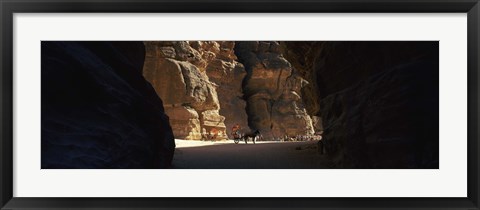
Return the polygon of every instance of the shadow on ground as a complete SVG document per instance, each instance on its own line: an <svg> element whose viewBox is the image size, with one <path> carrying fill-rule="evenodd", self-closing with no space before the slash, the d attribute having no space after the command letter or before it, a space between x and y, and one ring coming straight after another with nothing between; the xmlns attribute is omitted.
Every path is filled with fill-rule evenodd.
<svg viewBox="0 0 480 210"><path fill-rule="evenodd" d="M317 148L316 141L308 142L283 142L252 144L246 144L242 143L238 144L225 144L191 147L177 148L173 160L173 168L178 169L310 169L327 168L328 165L323 156L318 153Z"/></svg>

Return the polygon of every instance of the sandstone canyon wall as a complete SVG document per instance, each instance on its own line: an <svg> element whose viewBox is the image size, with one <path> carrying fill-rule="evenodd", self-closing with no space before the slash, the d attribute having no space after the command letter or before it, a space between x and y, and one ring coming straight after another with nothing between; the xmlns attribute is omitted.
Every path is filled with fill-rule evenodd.
<svg viewBox="0 0 480 210"><path fill-rule="evenodd" d="M291 66L290 62L283 57L281 50L281 46L278 42L254 41L246 41L244 42L236 42L234 50L240 62L244 64L247 75L243 83L243 89L244 97L247 101L247 109L249 124L252 129L258 129L267 139L276 138L282 138L286 135L291 136L309 134L313 134L314 132L312 121L305 108L302 98L302 88L308 86L308 82Z"/></svg>
<svg viewBox="0 0 480 210"><path fill-rule="evenodd" d="M322 118L324 130L323 140L325 143L327 156L332 162L332 168L438 168L439 164L439 117L439 94L438 42L282 42L282 52L302 76L312 83L312 87L303 89L305 95L319 97L303 97L304 102L309 113Z"/></svg>
<svg viewBox="0 0 480 210"><path fill-rule="evenodd" d="M438 112L439 102L438 42L285 42L263 41L149 41L145 42L42 42L42 105L41 109L42 137L42 168L169 168L175 147L174 139L203 139L208 132L215 139L231 138L229 129L239 123L244 132L258 129L267 140L284 137L322 132L330 168L439 168Z"/></svg>
<svg viewBox="0 0 480 210"><path fill-rule="evenodd" d="M247 129L247 116L245 110L245 103L242 99L241 82L245 74L243 66L237 62L233 50L234 42L194 41L178 41L170 42L158 41L145 42L147 54L144 69L144 76L155 88L159 96L163 99L166 112L169 116L175 137L182 139L201 139L206 137L201 135L207 133L215 139L224 139L228 137L230 128L236 123Z"/></svg>
<svg viewBox="0 0 480 210"><path fill-rule="evenodd" d="M314 130L313 123L304 106L302 99L302 89L310 84L293 69L289 62L282 55L279 42L260 42L206 41L146 41L146 59L144 69L144 76L153 85L159 96L163 99L166 112L169 116L175 137L182 139L202 139L205 132L212 134L216 132L216 139L233 138L230 134L232 126L239 124L244 132L255 130L260 130L266 140L270 140L274 137L294 136L304 134L312 134Z"/></svg>
<svg viewBox="0 0 480 210"><path fill-rule="evenodd" d="M41 163L42 169L58 168L80 168L84 169L93 168L168 168L172 160L175 146L173 134L164 111L161 99L157 95L152 87L142 76L142 71L145 55L145 49L142 42L57 42L41 41L41 48L41 151Z"/></svg>
<svg viewBox="0 0 480 210"><path fill-rule="evenodd" d="M242 82L246 74L245 70L243 65L236 60L238 60L234 53L235 42L231 41L221 41L217 42L211 42L207 44L212 47L204 48L204 51L215 54L215 58L210 61L206 69L206 72L210 80L217 85L217 92L220 103L220 114L225 117L225 124L227 128L227 132L230 138L234 138L231 135L231 128L237 124L240 125L242 132L249 132L250 128L248 126L248 118L246 110L246 102L243 98ZM194 48L201 50L198 46L202 46L192 42ZM205 45L205 42L196 42Z"/></svg>

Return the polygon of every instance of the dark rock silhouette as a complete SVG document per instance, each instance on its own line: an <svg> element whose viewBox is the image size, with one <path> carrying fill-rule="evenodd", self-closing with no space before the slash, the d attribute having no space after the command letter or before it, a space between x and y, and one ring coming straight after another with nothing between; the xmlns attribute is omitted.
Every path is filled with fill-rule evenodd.
<svg viewBox="0 0 480 210"><path fill-rule="evenodd" d="M42 71L41 98L41 131L42 143L41 164L43 169L63 168L166 168L170 166L173 156L175 145L171 128L168 122L168 118L164 113L162 102L151 86L142 76L142 70L145 57L145 48L142 42L56 42L42 41L41 46L42 53L41 64Z"/></svg>
<svg viewBox="0 0 480 210"><path fill-rule="evenodd" d="M323 138L327 155L333 162L333 168L439 168L439 71L438 42L282 42L285 56L312 85L308 88L304 88L302 94L311 97L303 97L308 113L322 118Z"/></svg>

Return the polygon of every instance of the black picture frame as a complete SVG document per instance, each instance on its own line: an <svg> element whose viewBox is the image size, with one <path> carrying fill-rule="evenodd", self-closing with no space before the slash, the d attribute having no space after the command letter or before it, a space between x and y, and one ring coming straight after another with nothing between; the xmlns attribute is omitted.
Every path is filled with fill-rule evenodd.
<svg viewBox="0 0 480 210"><path fill-rule="evenodd" d="M233 0L229 1L215 0L104 0L74 1L60 0L0 0L1 16L1 52L0 61L2 69L0 78L1 109L0 178L0 203L1 209L114 209L257 209L272 209L276 208L289 209L384 209L388 208L403 209L479 209L479 158L478 129L479 109L478 105L479 81L479 20L480 6L477 0L338 0L334 1L330 0ZM85 13L116 13L121 12L150 13L157 12L166 13L237 12L242 13L273 12L302 13L311 12L315 13L322 12L337 13L341 12L402 13L418 12L433 13L439 12L446 13L468 13L468 196L464 198L282 198L37 198L13 197L13 155L12 151L13 135L13 29L13 14L18 13Z"/></svg>

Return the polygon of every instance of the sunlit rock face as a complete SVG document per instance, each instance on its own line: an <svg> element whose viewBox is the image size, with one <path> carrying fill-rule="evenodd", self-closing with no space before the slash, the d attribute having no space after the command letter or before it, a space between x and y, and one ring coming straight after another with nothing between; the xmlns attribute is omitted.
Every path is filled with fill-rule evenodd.
<svg viewBox="0 0 480 210"><path fill-rule="evenodd" d="M219 41L215 42L190 42L190 45L197 50L210 58L206 68L206 72L209 78L217 87L217 92L220 104L219 115L226 117L224 122L227 128L228 137L233 138L231 134L231 128L237 124L241 127L241 132L249 132L248 121L246 110L246 102L243 98L242 86L242 82L246 74L244 67L241 63L237 62L237 58L234 53L235 42L231 41Z"/></svg>
<svg viewBox="0 0 480 210"><path fill-rule="evenodd" d="M303 98L308 112L321 118L324 130L323 134L327 155L332 161L332 167L345 168L439 168L439 129L438 124L439 94L438 42L284 42L284 54L303 77L312 84L313 89L304 89L306 95L316 95L318 98Z"/></svg>
<svg viewBox="0 0 480 210"><path fill-rule="evenodd" d="M42 149L41 158L42 169L57 168L93 168L97 169L112 168L166 168L170 166L175 148L174 138L162 105L162 101L157 95L152 87L142 76L142 69L144 61L145 50L143 42L50 42L42 41L41 72L42 78L41 97L41 145Z"/></svg>
<svg viewBox="0 0 480 210"><path fill-rule="evenodd" d="M247 75L243 83L243 92L247 101L247 109L249 124L252 129L258 129L268 139L282 137L286 135L292 136L297 135L311 134L314 132L311 118L307 113L303 103L301 89L309 83L296 73L289 62L282 55L279 42L265 42L247 41L245 42L237 42L234 51L239 60L245 67Z"/></svg>
<svg viewBox="0 0 480 210"><path fill-rule="evenodd" d="M235 61L235 57L232 51L234 42L193 41L163 42L158 42L145 42L147 55L143 72L146 79L150 81L160 97L164 100L164 105L176 138L187 139L202 139L202 134L208 133L209 138L218 139L227 139L228 128L236 123L246 126L245 102L241 98L241 82L245 74L242 65Z"/></svg>

